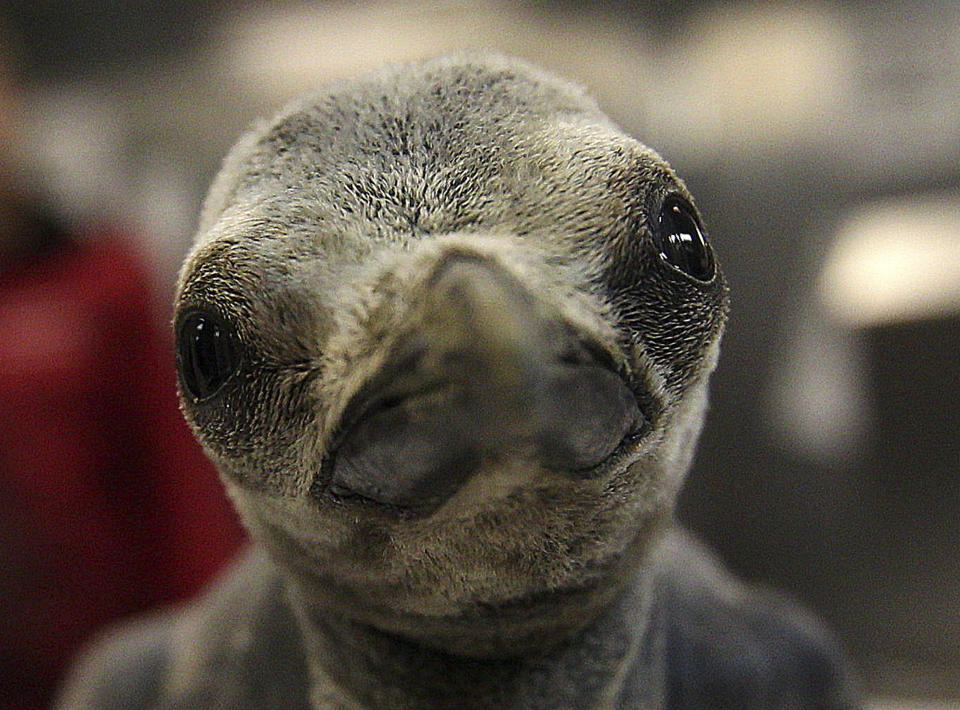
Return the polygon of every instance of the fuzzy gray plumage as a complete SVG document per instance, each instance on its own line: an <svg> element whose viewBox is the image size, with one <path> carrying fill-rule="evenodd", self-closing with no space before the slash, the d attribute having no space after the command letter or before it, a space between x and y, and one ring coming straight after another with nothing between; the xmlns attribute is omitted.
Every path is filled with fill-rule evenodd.
<svg viewBox="0 0 960 710"><path fill-rule="evenodd" d="M513 59L464 53L385 70L305 99L247 133L231 152L206 201L196 242L181 274L177 301L184 413L214 462L258 546L193 606L117 633L79 664L62 708L504 708L853 708L852 692L832 645L816 624L783 600L740 586L672 522L673 503L694 451L726 311L726 288L708 246L687 270L662 254L663 209L672 204L696 222L688 190L659 155L618 130L579 89ZM216 325L220 341L197 355L182 341Z"/></svg>

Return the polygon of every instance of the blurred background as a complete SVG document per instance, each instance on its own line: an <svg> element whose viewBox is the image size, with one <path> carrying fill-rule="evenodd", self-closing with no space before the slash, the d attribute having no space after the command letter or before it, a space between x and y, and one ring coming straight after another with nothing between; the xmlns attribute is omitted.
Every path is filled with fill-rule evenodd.
<svg viewBox="0 0 960 710"><path fill-rule="evenodd" d="M225 152L244 128L296 94L381 64L464 47L496 48L540 64L584 84L616 122L671 161L696 196L731 286L732 309L707 428L680 507L681 518L714 546L740 576L786 590L825 617L839 636L878 707L960 707L960 346L960 4L937 2L380 2L227 2L223 0L5 0L0 11L0 552L5 630L0 636L0 707L43 707L70 653L100 624L133 611L190 595L243 543L214 477L176 413L169 322L175 272L191 240L200 201Z"/></svg>

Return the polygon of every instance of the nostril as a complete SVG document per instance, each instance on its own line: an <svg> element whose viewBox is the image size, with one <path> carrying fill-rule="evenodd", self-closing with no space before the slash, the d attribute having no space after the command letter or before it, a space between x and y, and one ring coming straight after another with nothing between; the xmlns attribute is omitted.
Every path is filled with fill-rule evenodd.
<svg viewBox="0 0 960 710"><path fill-rule="evenodd" d="M584 364L586 361L580 352L566 351L559 356L558 360L561 364L573 366Z"/></svg>
<svg viewBox="0 0 960 710"><path fill-rule="evenodd" d="M392 377L397 378L416 374L420 369L424 358L428 351L428 347L418 338L411 338L396 344L391 365Z"/></svg>
<svg viewBox="0 0 960 710"><path fill-rule="evenodd" d="M612 353L593 338L587 337L570 329L566 329L559 338L564 343L563 349L557 356L557 362L564 365L577 366L595 365L622 375L623 368L619 367Z"/></svg>
<svg viewBox="0 0 960 710"><path fill-rule="evenodd" d="M403 395L399 394L387 397L380 401L378 405L379 409L391 409L397 407L403 402L405 398Z"/></svg>
<svg viewBox="0 0 960 710"><path fill-rule="evenodd" d="M338 498L343 499L357 497L355 493L347 487L343 486L333 480L328 487L329 492Z"/></svg>
<svg viewBox="0 0 960 710"><path fill-rule="evenodd" d="M588 339L581 339L578 344L587 354L591 361L601 367L616 373L622 373L622 368L618 366L612 354L605 348L596 341Z"/></svg>

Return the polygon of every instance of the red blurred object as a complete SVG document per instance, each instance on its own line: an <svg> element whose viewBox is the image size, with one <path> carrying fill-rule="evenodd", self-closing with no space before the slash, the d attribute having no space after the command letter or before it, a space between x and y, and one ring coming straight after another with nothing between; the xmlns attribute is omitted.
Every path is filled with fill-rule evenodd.
<svg viewBox="0 0 960 710"><path fill-rule="evenodd" d="M240 546L243 535L212 468L185 425L177 408L172 345L158 323L149 281L134 251L121 238L99 235L94 241L64 243L42 256L0 272L0 602L4 622L0 626L0 708L44 708L72 656L95 629L119 617L192 595Z"/></svg>

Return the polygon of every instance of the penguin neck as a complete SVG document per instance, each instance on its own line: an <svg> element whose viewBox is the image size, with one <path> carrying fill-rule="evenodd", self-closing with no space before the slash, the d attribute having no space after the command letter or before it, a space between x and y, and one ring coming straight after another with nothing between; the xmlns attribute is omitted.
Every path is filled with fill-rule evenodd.
<svg viewBox="0 0 960 710"><path fill-rule="evenodd" d="M401 632L354 620L310 593L310 587L293 577L287 577L288 595L300 624L312 680L314 707L400 709L481 708L574 707L587 709L620 707L618 701L629 678L634 697L659 698L663 691L662 654L652 652L651 617L655 592L655 548L660 536L642 537L602 583L593 588L466 618L439 621L416 630Z"/></svg>
<svg viewBox="0 0 960 710"><path fill-rule="evenodd" d="M415 707L419 710L546 707L615 708L628 692L633 702L639 686L645 699L663 697L663 654L653 653L653 575L640 574L620 590L585 626L558 642L497 657L463 655L383 631L307 604L293 588L289 593L300 622L311 678L313 707L391 710Z"/></svg>

